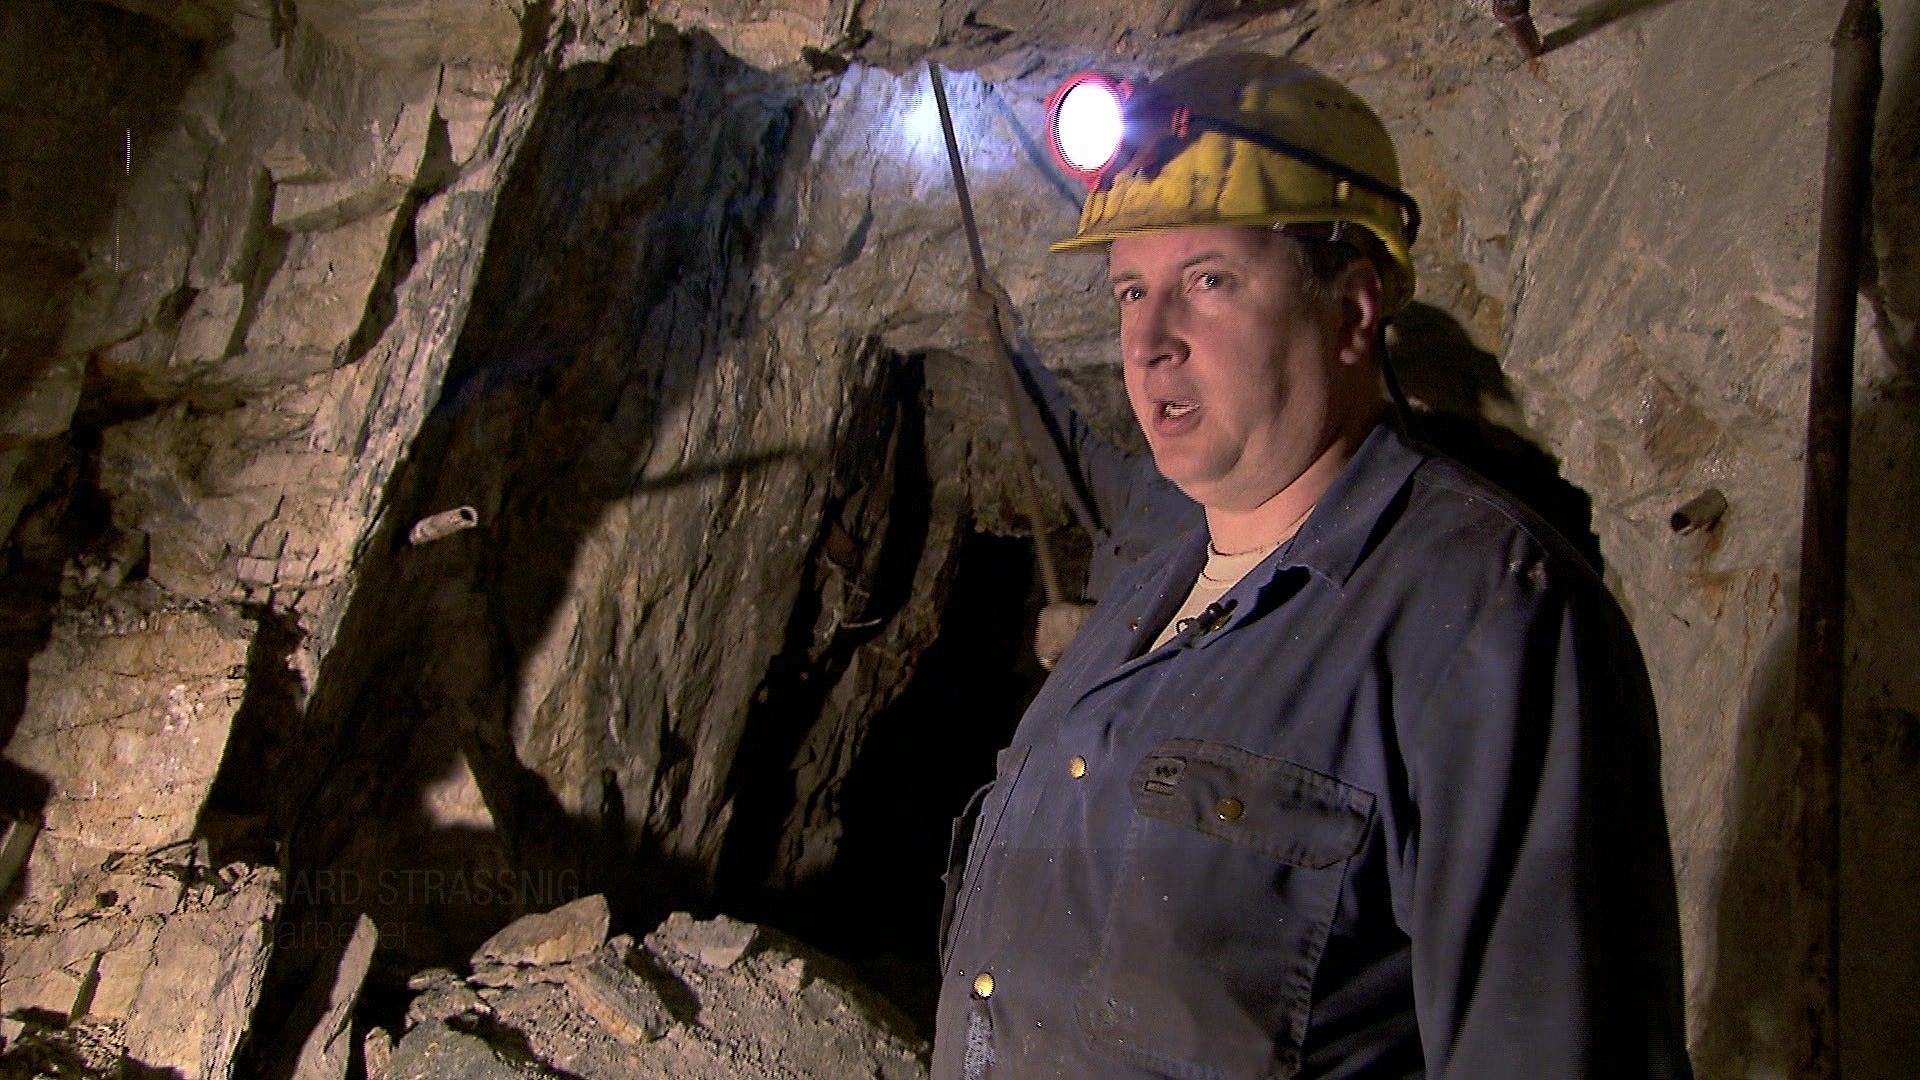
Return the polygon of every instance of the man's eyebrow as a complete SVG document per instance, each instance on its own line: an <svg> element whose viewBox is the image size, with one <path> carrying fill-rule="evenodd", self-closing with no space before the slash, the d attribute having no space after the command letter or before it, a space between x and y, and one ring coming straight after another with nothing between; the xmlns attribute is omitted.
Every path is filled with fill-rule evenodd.
<svg viewBox="0 0 1920 1080"><path fill-rule="evenodd" d="M1222 251L1214 249L1208 249L1182 260L1176 267L1176 272L1183 272L1198 264L1227 258ZM1126 281L1137 280L1143 277L1142 273L1136 270L1122 270L1122 271L1110 273L1109 284L1116 284Z"/></svg>
<svg viewBox="0 0 1920 1080"><path fill-rule="evenodd" d="M1218 250L1210 249L1196 254L1184 260L1178 265L1178 269L1183 271L1201 263L1226 259L1225 254Z"/></svg>

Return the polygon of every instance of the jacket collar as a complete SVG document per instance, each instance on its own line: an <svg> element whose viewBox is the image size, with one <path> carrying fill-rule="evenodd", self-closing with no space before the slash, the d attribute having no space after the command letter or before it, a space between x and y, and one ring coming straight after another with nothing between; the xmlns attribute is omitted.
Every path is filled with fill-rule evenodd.
<svg viewBox="0 0 1920 1080"><path fill-rule="evenodd" d="M1414 472L1426 458L1393 424L1384 421L1373 428L1324 494L1292 543L1283 546L1246 576L1221 602L1233 604L1228 619L1218 629L1231 628L1292 590L1276 588L1285 570L1301 568L1342 590L1383 531L1382 525ZM1151 566L1143 566L1135 587L1138 601L1128 605L1133 614L1122 657L1141 659L1146 647L1185 600L1206 557L1209 536L1203 524L1174 539ZM1210 633L1195 644L1206 644L1222 635Z"/></svg>
<svg viewBox="0 0 1920 1080"><path fill-rule="evenodd" d="M1305 568L1342 589L1376 541L1383 521L1427 455L1414 447L1394 424L1384 421L1376 425L1324 494L1291 545L1285 545L1272 565L1256 569L1255 574L1271 578L1273 572L1292 566Z"/></svg>

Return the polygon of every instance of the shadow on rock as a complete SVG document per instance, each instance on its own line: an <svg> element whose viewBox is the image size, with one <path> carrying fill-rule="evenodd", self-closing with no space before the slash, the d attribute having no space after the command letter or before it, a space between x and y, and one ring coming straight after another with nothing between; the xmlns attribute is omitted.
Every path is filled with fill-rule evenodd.
<svg viewBox="0 0 1920 1080"><path fill-rule="evenodd" d="M1567 539L1598 573L1604 570L1598 537L1593 533L1591 497L1561 476L1559 460L1514 427L1520 423L1518 401L1495 355L1478 348L1452 315L1429 305L1415 302L1394 319L1397 338L1390 357L1394 372L1414 408L1413 435L1489 479L1528 505Z"/></svg>

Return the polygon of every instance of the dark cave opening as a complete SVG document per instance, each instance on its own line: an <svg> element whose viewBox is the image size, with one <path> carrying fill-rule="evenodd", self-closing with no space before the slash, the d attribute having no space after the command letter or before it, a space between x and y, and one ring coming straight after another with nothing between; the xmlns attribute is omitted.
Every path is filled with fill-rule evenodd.
<svg viewBox="0 0 1920 1080"><path fill-rule="evenodd" d="M868 737L841 791L842 840L832 868L780 899L766 920L842 959L930 1035L938 983L937 938L952 822L973 790L992 779L994 755L1008 743L1019 718L1045 678L1030 649L1032 625L1042 602L1031 539L972 532L962 541L938 636L921 658L915 677L895 701L871 719Z"/></svg>

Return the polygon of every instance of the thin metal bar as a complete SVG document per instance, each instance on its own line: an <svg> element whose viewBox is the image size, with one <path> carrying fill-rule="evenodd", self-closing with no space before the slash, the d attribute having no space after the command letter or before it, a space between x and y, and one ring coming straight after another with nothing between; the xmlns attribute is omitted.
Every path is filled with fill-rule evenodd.
<svg viewBox="0 0 1920 1080"><path fill-rule="evenodd" d="M1020 459L1021 491L1032 526L1037 559L1047 602L1057 603L1068 599L1061 584L1051 544L1046 536L1041 497L1035 477L1035 459L1021 423L1017 395L1021 393L1009 343L999 337L1001 330L995 325L996 342L1002 361L999 365L1003 398ZM945 140L949 162L959 202L961 218L974 268L976 288L984 288L989 279L940 68L934 61L928 61L928 69Z"/></svg>
<svg viewBox="0 0 1920 1080"><path fill-rule="evenodd" d="M972 262L975 270L977 287L985 287L988 275L971 200L944 85L943 75L936 62L928 61L931 85L935 98L959 205L960 212Z"/></svg>
<svg viewBox="0 0 1920 1080"><path fill-rule="evenodd" d="M1873 121L1882 76L1880 60L1881 19L1877 0L1850 0L1834 38L1834 67L1823 195L1809 394L1795 694L1795 773L1789 825L1801 855L1796 861L1792 913L1797 984L1808 988L1801 1015L1796 1076L1830 1080L1840 1077L1840 838L1845 689L1844 638L1846 549L1856 312L1860 265L1865 252L1864 213L1870 175Z"/></svg>

